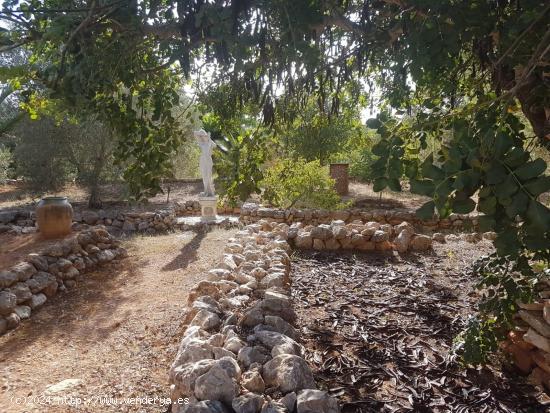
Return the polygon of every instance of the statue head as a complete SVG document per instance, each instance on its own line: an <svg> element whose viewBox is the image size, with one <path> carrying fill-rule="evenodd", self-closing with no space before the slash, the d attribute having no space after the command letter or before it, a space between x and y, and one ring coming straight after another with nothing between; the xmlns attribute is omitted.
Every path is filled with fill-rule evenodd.
<svg viewBox="0 0 550 413"><path fill-rule="evenodd" d="M210 133L207 132L203 129L199 129L201 130L194 131L193 134L195 139L200 143L204 143L210 140Z"/></svg>

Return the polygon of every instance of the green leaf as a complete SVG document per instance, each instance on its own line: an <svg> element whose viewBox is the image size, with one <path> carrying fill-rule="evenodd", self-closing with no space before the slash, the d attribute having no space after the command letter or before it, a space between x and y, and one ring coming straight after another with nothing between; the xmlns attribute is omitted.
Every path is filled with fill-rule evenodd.
<svg viewBox="0 0 550 413"><path fill-rule="evenodd" d="M478 211L488 215L491 215L495 213L497 200L495 196L488 196L490 197L481 198L479 199L477 209Z"/></svg>
<svg viewBox="0 0 550 413"><path fill-rule="evenodd" d="M392 191L399 192L402 190L401 185L399 179L395 178L390 178L388 181L388 186Z"/></svg>
<svg viewBox="0 0 550 413"><path fill-rule="evenodd" d="M522 181L526 181L530 179L534 178L542 174L546 169L546 162L540 158L530 162L514 170L514 174Z"/></svg>
<svg viewBox="0 0 550 413"><path fill-rule="evenodd" d="M539 177L527 182L523 184L524 188L530 192L533 196L537 196L545 192L550 191L550 176L542 176L544 177Z"/></svg>
<svg viewBox="0 0 550 413"><path fill-rule="evenodd" d="M529 225L530 226L542 232L550 230L550 209L549 209L541 203L535 200L530 200L526 215Z"/></svg>
<svg viewBox="0 0 550 413"><path fill-rule="evenodd" d="M366 121L366 126L371 129L378 129L382 124L379 119L375 118L371 118Z"/></svg>
<svg viewBox="0 0 550 413"><path fill-rule="evenodd" d="M511 168L516 168L525 163L529 159L529 154L525 152L523 148L519 147L514 147L504 158L504 163Z"/></svg>
<svg viewBox="0 0 550 413"><path fill-rule="evenodd" d="M495 191L494 191L497 196L499 200L504 200L502 199L510 198L518 191L519 187L513 175L509 174L505 180L505 181L495 186Z"/></svg>
<svg viewBox="0 0 550 413"><path fill-rule="evenodd" d="M495 219L491 216L481 216L479 217L478 218L478 226L480 231L485 232L494 230L496 223Z"/></svg>
<svg viewBox="0 0 550 413"><path fill-rule="evenodd" d="M433 217L435 205L434 201L430 201L426 203L416 211L416 215L421 219L426 220L432 219Z"/></svg>
<svg viewBox="0 0 550 413"><path fill-rule="evenodd" d="M523 191L519 191L519 192L515 194L510 205L506 206L505 210L508 217L513 219L518 215L522 215L527 209L529 201L528 197Z"/></svg>
<svg viewBox="0 0 550 413"><path fill-rule="evenodd" d="M377 143L378 144L373 145L372 150L373 155L384 157L382 156L387 156L389 151L388 143L386 141L382 140Z"/></svg>
<svg viewBox="0 0 550 413"><path fill-rule="evenodd" d="M375 180L373 184L373 191L375 192L379 192L385 189L388 185L388 180L384 177L380 177L376 179Z"/></svg>
<svg viewBox="0 0 550 413"><path fill-rule="evenodd" d="M434 192L435 188L433 181L429 180L420 180L412 179L411 181L410 179L410 184L411 192L418 194L429 196L432 196Z"/></svg>
<svg viewBox="0 0 550 413"><path fill-rule="evenodd" d="M521 245L518 239L517 232L516 228L509 228L497 234L497 239L493 242L499 254L503 256L510 255L516 255L520 249Z"/></svg>
<svg viewBox="0 0 550 413"><path fill-rule="evenodd" d="M502 132L498 132L495 140L493 149L495 157L499 158L503 155L513 146L514 142L512 137L510 134Z"/></svg>
<svg viewBox="0 0 550 413"><path fill-rule="evenodd" d="M500 183L504 181L508 175L507 171L506 170L503 166L497 164L493 164L492 168L487 171L486 176L486 180L487 184L494 185Z"/></svg>
<svg viewBox="0 0 550 413"><path fill-rule="evenodd" d="M405 176L410 179L412 179L416 178L418 171L418 166L416 163L410 162L405 166Z"/></svg>
<svg viewBox="0 0 550 413"><path fill-rule="evenodd" d="M454 200L452 206L453 211L456 213L463 214L467 214L471 212L475 209L476 205L476 204L472 199L468 198L469 199L461 200Z"/></svg>

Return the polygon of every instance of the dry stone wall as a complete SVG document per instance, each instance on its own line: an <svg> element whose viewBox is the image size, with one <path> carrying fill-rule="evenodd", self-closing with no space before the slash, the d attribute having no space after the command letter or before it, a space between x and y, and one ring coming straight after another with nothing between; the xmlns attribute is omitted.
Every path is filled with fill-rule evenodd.
<svg viewBox="0 0 550 413"><path fill-rule="evenodd" d="M0 271L0 335L18 326L22 320L29 318L32 312L39 308L50 298L58 292L75 286L80 275L90 268L127 256L126 252L104 227L95 227L71 236L50 246L39 252L31 254L23 261L16 264L6 270Z"/></svg>
<svg viewBox="0 0 550 413"><path fill-rule="evenodd" d="M308 225L330 224L332 221L339 220L347 224L356 221L368 222L373 221L383 224L397 225L403 222L408 222L421 231L440 231L451 230L476 229L478 224L477 216L453 214L448 218L442 219L435 217L431 220L420 220L413 211L379 210L367 211L360 209L350 209L333 211L318 209L297 209L293 208L287 209L268 208L252 203L246 203L241 208L241 219L246 225L263 219L280 223L294 224L298 222Z"/></svg>
<svg viewBox="0 0 550 413"><path fill-rule="evenodd" d="M108 231L116 235L136 233L155 234L178 229L186 229L183 224L178 223L177 217L188 216L199 216L201 212L198 201L188 201L181 204L174 203L173 207L155 211L137 212L114 210L83 210L74 212L73 223L73 229L81 229L87 226L104 225ZM6 232L18 234L33 233L37 232L35 212L26 210L12 210L10 211L0 211L0 234ZM218 209L218 214L239 214L241 209L227 206L223 206Z"/></svg>
<svg viewBox="0 0 550 413"><path fill-rule="evenodd" d="M288 225L271 223L264 220L247 226L236 234L226 246L223 260L218 267L210 271L208 279L199 283L191 290L185 321L188 325L170 370L171 401L181 400L172 404L172 413L336 413L340 411L337 401L324 391L317 389L312 372L304 358L304 348L299 342L299 332L293 324L296 318L290 293L290 246L286 241L290 229Z"/></svg>
<svg viewBox="0 0 550 413"><path fill-rule="evenodd" d="M358 220L348 224L341 220L337 220L329 224L322 224L315 226L295 223L290 226L286 235L294 247L299 249L334 250L389 251L395 250L401 253L409 251L424 251L432 248L432 237L415 233L414 227L406 221L397 225L381 224L375 221L365 222Z"/></svg>

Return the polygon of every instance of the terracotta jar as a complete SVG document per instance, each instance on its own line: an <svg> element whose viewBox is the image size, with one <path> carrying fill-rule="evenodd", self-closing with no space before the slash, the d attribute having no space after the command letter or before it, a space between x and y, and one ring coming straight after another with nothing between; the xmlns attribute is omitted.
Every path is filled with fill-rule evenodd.
<svg viewBox="0 0 550 413"><path fill-rule="evenodd" d="M36 219L39 230L43 237L48 238L53 238L65 236L71 232L73 214L73 210L71 205L68 201L66 197L44 197L38 204L36 210Z"/></svg>

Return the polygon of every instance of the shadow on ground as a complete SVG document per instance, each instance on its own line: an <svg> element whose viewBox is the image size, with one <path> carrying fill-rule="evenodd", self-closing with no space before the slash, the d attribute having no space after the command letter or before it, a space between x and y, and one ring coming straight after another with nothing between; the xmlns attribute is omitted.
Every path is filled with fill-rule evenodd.
<svg viewBox="0 0 550 413"><path fill-rule="evenodd" d="M202 231L196 233L190 242L186 243L182 249L181 248L180 254L162 268L163 271L174 271L180 269L186 269L190 263L194 262L198 259L197 252L203 240L206 236L206 232Z"/></svg>

